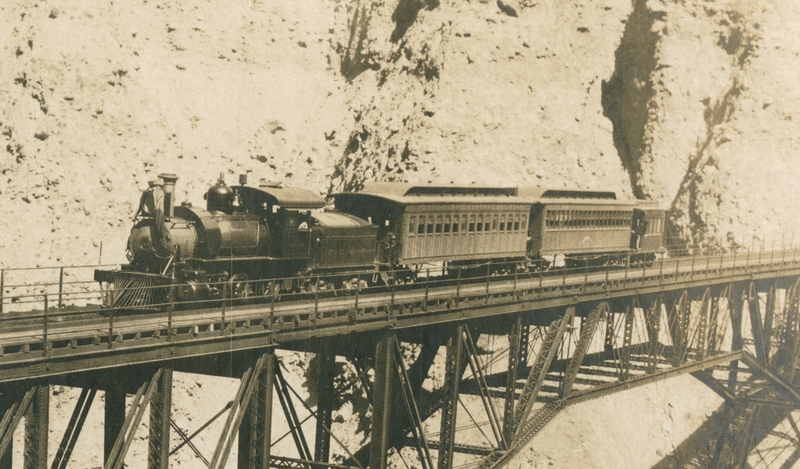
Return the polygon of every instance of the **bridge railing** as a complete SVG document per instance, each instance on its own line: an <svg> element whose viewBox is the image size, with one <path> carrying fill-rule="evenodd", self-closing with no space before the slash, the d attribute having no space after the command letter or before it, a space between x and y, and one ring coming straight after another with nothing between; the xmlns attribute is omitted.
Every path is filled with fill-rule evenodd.
<svg viewBox="0 0 800 469"><path fill-rule="evenodd" d="M416 283L373 284L372 274L356 274L342 282L342 276L297 277L271 280L231 280L206 284L179 283L163 286L131 286L104 291L92 280L94 269L118 267L113 265L92 265L53 267L33 269L3 269L0 273L0 305L3 312L18 312L8 316L0 316L0 329L6 321L62 321L68 316L80 313L80 308L70 308L90 303L99 305L103 296L126 294L133 298L150 297L158 300L104 310L109 322L108 329L114 331L113 320L138 309L138 313L171 325L186 310L214 310L208 316L222 324L231 318L232 309L256 305L262 311L267 311L269 329L291 320L296 326L338 322L368 321L408 311L408 304L422 312L444 306L450 308L489 297L505 295L510 302L522 295L545 297L584 293L588 291L614 291L643 286L666 285L691 279L711 278L729 272L746 272L800 264L800 254L793 242L790 246L779 244L773 249L771 244L763 243L754 251L749 250L687 256L673 252L652 261L635 263L627 255L621 263L598 270L588 265L544 271L526 271L510 268L499 270L491 264L451 267L450 275L442 275L442 266L426 266L417 273ZM201 288L215 293L209 299L185 300L180 291ZM304 310L278 319L275 308L293 303L302 304ZM364 309L365 301L380 295L382 304ZM304 291L294 291L305 282ZM33 282L19 281L26 278L36 278Z"/></svg>
<svg viewBox="0 0 800 469"><path fill-rule="evenodd" d="M25 311L42 308L45 294L53 302L50 306L66 307L71 306L82 306L92 302L98 303L100 299L100 292L93 275L95 269L118 269L120 264L92 264L90 265L78 265L20 268L6 268L0 269L0 313Z"/></svg>

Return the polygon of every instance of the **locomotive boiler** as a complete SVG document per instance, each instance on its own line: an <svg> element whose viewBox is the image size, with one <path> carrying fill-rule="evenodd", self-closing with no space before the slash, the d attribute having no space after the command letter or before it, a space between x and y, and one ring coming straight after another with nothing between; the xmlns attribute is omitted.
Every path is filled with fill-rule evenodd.
<svg viewBox="0 0 800 469"><path fill-rule="evenodd" d="M377 239L375 226L352 215L323 209L325 200L306 190L268 185L253 187L247 185L246 175L240 176L240 186L227 186L223 176L205 193L206 207L197 207L185 202L175 207L173 200L175 183L179 177L172 174L162 174L142 194L127 246L128 264L118 271L96 270L95 280L114 286L106 289L115 293L105 302L116 307L130 308L167 302L165 285L175 285L175 301L187 303L216 298L261 296L282 291L300 291L317 287L317 278L322 275L345 282L352 279L339 274L357 275L373 272Z"/></svg>

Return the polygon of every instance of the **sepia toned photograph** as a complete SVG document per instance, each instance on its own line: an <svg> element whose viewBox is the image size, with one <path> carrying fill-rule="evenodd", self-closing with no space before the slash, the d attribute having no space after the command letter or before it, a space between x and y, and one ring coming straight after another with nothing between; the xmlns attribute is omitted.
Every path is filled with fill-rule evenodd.
<svg viewBox="0 0 800 469"><path fill-rule="evenodd" d="M800 469L800 87L800 4L787 0L216 0L1 0L0 13L0 469L497 469L501 468L696 469L703 468Z"/></svg>

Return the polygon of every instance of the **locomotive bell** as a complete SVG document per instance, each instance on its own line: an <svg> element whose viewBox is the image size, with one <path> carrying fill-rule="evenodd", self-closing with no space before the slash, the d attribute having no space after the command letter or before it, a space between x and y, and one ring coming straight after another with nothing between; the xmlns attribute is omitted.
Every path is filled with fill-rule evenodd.
<svg viewBox="0 0 800 469"><path fill-rule="evenodd" d="M235 196L233 190L225 184L222 173L216 185L210 187L206 194L207 206L207 211L215 211L228 212L232 205Z"/></svg>

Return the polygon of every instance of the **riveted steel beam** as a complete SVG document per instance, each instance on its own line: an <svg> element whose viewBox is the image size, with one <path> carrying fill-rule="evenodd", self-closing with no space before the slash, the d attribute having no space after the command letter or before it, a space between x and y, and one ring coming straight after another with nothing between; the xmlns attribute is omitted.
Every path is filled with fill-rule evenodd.
<svg viewBox="0 0 800 469"><path fill-rule="evenodd" d="M589 314L583 322L582 320L580 335L574 352L567 365L566 371L560 387L559 392L561 398L568 397L570 394L581 365L594 336L601 318L608 309L608 302L600 302Z"/></svg>
<svg viewBox="0 0 800 469"><path fill-rule="evenodd" d="M508 366L506 376L503 428L504 436L506 441L510 441L513 435L513 418L515 406L516 388L518 373L521 363L522 337L523 329L521 316L517 316L512 323L508 336L509 344L509 349Z"/></svg>
<svg viewBox="0 0 800 469"><path fill-rule="evenodd" d="M684 290L678 298L673 301L670 310L669 320L670 326L670 333L672 341L672 366L680 366L685 359L688 342L688 337L689 305L688 292Z"/></svg>
<svg viewBox="0 0 800 469"><path fill-rule="evenodd" d="M498 446L503 449L507 447L507 443L502 431L502 422L501 422L491 394L484 370L484 366L477 349L476 343L473 339L469 327L464 327L463 338L468 362L474 378L478 386L478 390L491 428Z"/></svg>
<svg viewBox="0 0 800 469"><path fill-rule="evenodd" d="M319 354L320 362L318 381L317 398L318 405L317 410L317 419L315 443L315 461L325 462L329 462L331 440L329 431L327 429L331 428L334 398L335 354L328 351Z"/></svg>
<svg viewBox="0 0 800 469"><path fill-rule="evenodd" d="M522 320L521 327L519 337L520 342L519 345L519 356L518 367L526 367L528 362L529 357L530 343L530 324Z"/></svg>
<svg viewBox="0 0 800 469"><path fill-rule="evenodd" d="M394 354L393 350L395 337L391 331L387 331L378 342L376 350L373 395L373 412L370 451L370 469L385 469L387 465L387 458L391 420L393 371L394 363Z"/></svg>
<svg viewBox="0 0 800 469"><path fill-rule="evenodd" d="M662 310L662 306L664 302L664 294L658 294L653 300L651 304L645 311L645 325L648 339L647 346L647 360L646 373L653 374L657 371L658 360L662 353L663 346L660 341L660 337Z"/></svg>
<svg viewBox="0 0 800 469"><path fill-rule="evenodd" d="M763 331L765 339L764 347L767 361L767 366L771 364L773 351L772 344L774 340L774 319L777 302L777 288L774 283L768 286L770 287L767 293L764 315L764 324Z"/></svg>
<svg viewBox="0 0 800 469"><path fill-rule="evenodd" d="M7 448L6 452L0 455L0 469L12 469L13 451L13 441Z"/></svg>
<svg viewBox="0 0 800 469"><path fill-rule="evenodd" d="M113 386L106 389L104 399L104 461L108 461L121 430L125 421L126 391L120 386Z"/></svg>
<svg viewBox="0 0 800 469"><path fill-rule="evenodd" d="M150 414L148 450L148 469L168 469L169 465L172 394L172 368L166 367L161 370L160 378L156 384L156 389L152 396L150 404Z"/></svg>
<svg viewBox="0 0 800 469"><path fill-rule="evenodd" d="M249 408L250 401L258 382L258 376L264 369L268 354L265 354L260 356L254 365L246 369L241 379L229 413L209 465L209 469L220 469L224 468L235 438L239 430L242 421Z"/></svg>
<svg viewBox="0 0 800 469"><path fill-rule="evenodd" d="M38 390L38 386L34 386L26 389L15 385L8 385L0 392L2 397L0 404L3 410L2 421L0 421L0 455L2 455L2 463L11 466L11 459L14 433L23 417L27 414L29 408Z"/></svg>
<svg viewBox="0 0 800 469"><path fill-rule="evenodd" d="M462 339L465 327L462 325L458 325L449 339L446 348L444 394L445 401L442 407L440 426L440 436L438 452L438 469L451 469L453 464L456 426L456 419L458 407L459 386L461 378L464 343Z"/></svg>
<svg viewBox="0 0 800 469"><path fill-rule="evenodd" d="M263 368L257 371L256 381L252 395L239 427L239 445L237 465L238 469L256 469L268 467L271 456L271 435L273 390L275 378L276 361L273 352L269 351L264 355Z"/></svg>
<svg viewBox="0 0 800 469"><path fill-rule="evenodd" d="M569 306L561 317L552 322L549 328L527 380L520 397L514 417L514 440L516 439L521 427L526 423L535 403L538 394L541 389L550 366L557 353L563 336L575 313L575 306Z"/></svg>
<svg viewBox="0 0 800 469"><path fill-rule="evenodd" d="M36 387L33 397L25 417L25 435L24 458L23 465L24 469L47 469L48 444L49 428L49 404L50 390L49 385L43 384Z"/></svg>
<svg viewBox="0 0 800 469"><path fill-rule="evenodd" d="M702 360L706 355L707 351L710 314L710 288L706 288L704 291L700 301L700 305L698 313L699 317L699 322L697 332L696 357L697 360Z"/></svg>
<svg viewBox="0 0 800 469"><path fill-rule="evenodd" d="M755 282L751 282L748 289L746 298L748 306L748 310L750 321L752 338L754 342L754 346L757 359L763 363L767 363L767 349L765 336L763 326L759 297L756 288Z"/></svg>
<svg viewBox="0 0 800 469"><path fill-rule="evenodd" d="M158 369L149 380L145 381L139 388L131 404L129 412L126 416L109 455L105 462L104 469L121 469L124 464L124 460L128 450L133 440L135 432L156 389L162 373L162 369Z"/></svg>
<svg viewBox="0 0 800 469"><path fill-rule="evenodd" d="M634 297L631 304L626 305L623 315L623 343L621 348L615 350L615 354L617 361L617 370L620 381L627 381L630 374L630 362L634 320L635 318L635 308L638 308L638 299Z"/></svg>
<svg viewBox="0 0 800 469"><path fill-rule="evenodd" d="M437 328L428 328L422 338L422 347L416 360L408 369L409 379L415 392L420 392L415 397L420 404L420 411L423 419L427 419L442 406L444 393L440 389L431 393L425 393L421 389L440 347L442 340L441 331ZM392 415L392 424L386 437L389 448L401 446L405 440L403 436L412 430L409 416L401 408L396 400L392 399L392 406L389 411ZM373 386L366 377L366 368L363 364L366 360L357 357L353 357L354 364L356 364L368 395L373 403L376 402L373 388L377 383L377 377ZM343 463L347 465L353 465L360 461L371 461L370 450L373 441L370 441ZM462 360L462 375L467 363ZM363 363L359 368L358 363Z"/></svg>
<svg viewBox="0 0 800 469"><path fill-rule="evenodd" d="M84 388L81 393L77 401L68 425L51 466L52 469L66 469L68 463L77 440L80 434L97 391L96 389L92 389Z"/></svg>
<svg viewBox="0 0 800 469"><path fill-rule="evenodd" d="M420 413L403 359L402 353L399 343L395 337L394 344L395 364L394 369L398 375L399 386L407 412L411 420L411 429L414 437L418 443L417 447L420 463L423 469L433 469L433 465L431 456L424 432L423 420Z"/></svg>

